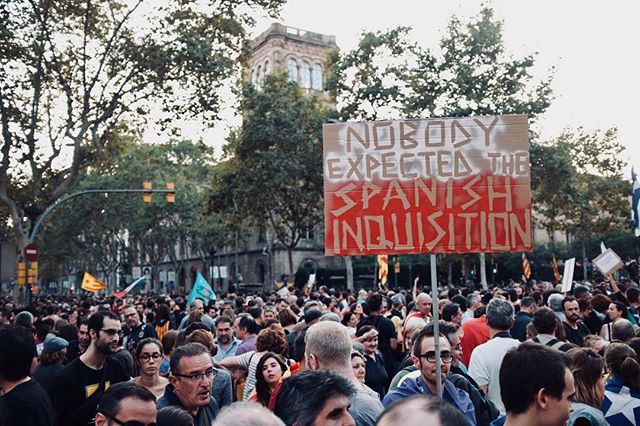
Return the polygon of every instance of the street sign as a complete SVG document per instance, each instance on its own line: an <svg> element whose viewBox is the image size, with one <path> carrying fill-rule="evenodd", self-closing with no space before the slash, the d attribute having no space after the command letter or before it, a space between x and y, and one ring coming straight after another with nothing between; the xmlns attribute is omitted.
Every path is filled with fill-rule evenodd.
<svg viewBox="0 0 640 426"><path fill-rule="evenodd" d="M25 256L28 261L37 261L38 253L38 245L35 243L30 243L25 247L24 252Z"/></svg>

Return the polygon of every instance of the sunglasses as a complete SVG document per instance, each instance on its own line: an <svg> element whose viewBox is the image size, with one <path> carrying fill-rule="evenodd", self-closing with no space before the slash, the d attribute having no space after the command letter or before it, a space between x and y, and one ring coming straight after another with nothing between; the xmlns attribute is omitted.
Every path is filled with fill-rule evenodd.
<svg viewBox="0 0 640 426"><path fill-rule="evenodd" d="M135 420L131 420L127 421L124 422L118 419L114 416L112 416L102 413L104 416L110 419L115 423L121 426L157 426L157 423L153 422L154 423L146 423L139 421Z"/></svg>

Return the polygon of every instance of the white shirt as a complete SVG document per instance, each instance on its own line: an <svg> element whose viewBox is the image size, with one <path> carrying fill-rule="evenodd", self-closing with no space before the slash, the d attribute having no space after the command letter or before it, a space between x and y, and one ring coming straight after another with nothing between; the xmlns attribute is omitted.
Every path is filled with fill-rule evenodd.
<svg viewBox="0 0 640 426"><path fill-rule="evenodd" d="M505 415L506 411L501 399L499 377L499 373L502 362L505 355L510 349L517 347L520 343L517 339L502 337L497 337L491 339L485 343L478 346L472 352L468 370L468 374L481 386L485 385L488 386L487 398L495 404L501 415Z"/></svg>
<svg viewBox="0 0 640 426"><path fill-rule="evenodd" d="M472 309L467 309L464 313L461 320L461 324L463 324L467 321L471 319L474 319L474 311L470 310Z"/></svg>

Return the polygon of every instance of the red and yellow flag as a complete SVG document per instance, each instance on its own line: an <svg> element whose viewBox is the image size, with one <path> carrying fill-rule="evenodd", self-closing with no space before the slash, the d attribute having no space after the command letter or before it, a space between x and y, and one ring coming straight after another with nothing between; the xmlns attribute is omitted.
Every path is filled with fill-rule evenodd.
<svg viewBox="0 0 640 426"><path fill-rule="evenodd" d="M560 283L561 279L561 276L559 272L557 263L556 258L554 253L553 255L553 276L556 283Z"/></svg>
<svg viewBox="0 0 640 426"><path fill-rule="evenodd" d="M522 255L522 259L523 275L526 281L530 278L531 274L531 267L529 262L525 254L523 252Z"/></svg>
<svg viewBox="0 0 640 426"><path fill-rule="evenodd" d="M97 292L100 290L109 288L106 285L92 275L87 272L85 272L81 286L81 288L87 291L93 292Z"/></svg>
<svg viewBox="0 0 640 426"><path fill-rule="evenodd" d="M378 279L381 285L384 286L386 285L388 276L388 255L377 255L378 271Z"/></svg>

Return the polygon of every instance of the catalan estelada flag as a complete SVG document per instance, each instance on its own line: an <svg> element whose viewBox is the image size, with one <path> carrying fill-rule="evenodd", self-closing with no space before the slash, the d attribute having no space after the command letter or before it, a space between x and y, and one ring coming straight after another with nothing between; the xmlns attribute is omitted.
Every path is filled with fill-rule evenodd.
<svg viewBox="0 0 640 426"><path fill-rule="evenodd" d="M81 288L87 291L93 292L97 292L103 289L108 289L107 285L106 285L89 273L85 272L81 286Z"/></svg>
<svg viewBox="0 0 640 426"><path fill-rule="evenodd" d="M529 262L525 254L523 252L522 255L522 259L523 275L526 281L530 278L531 274L531 267Z"/></svg>
<svg viewBox="0 0 640 426"><path fill-rule="evenodd" d="M378 271L378 279L381 285L384 286L386 285L388 276L388 255L377 255Z"/></svg>
<svg viewBox="0 0 640 426"><path fill-rule="evenodd" d="M561 279L561 276L558 269L557 261L554 253L553 255L553 276L556 283L560 283Z"/></svg>

